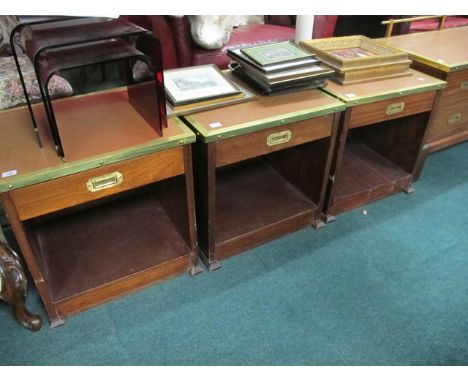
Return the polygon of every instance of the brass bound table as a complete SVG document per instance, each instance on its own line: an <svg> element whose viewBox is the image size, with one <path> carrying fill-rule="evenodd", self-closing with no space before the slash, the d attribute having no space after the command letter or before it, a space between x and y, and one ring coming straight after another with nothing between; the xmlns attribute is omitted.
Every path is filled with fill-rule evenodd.
<svg viewBox="0 0 468 382"><path fill-rule="evenodd" d="M418 70L448 82L447 86L442 92L440 101L434 112L434 120L427 137L426 146L430 153L464 141L468 140L468 27L461 27L435 31L396 36L379 40L382 42L393 47L406 51L413 62L412 67Z"/></svg>
<svg viewBox="0 0 468 382"><path fill-rule="evenodd" d="M346 103L347 108L340 123L338 136L324 210L327 222L333 220L335 215L400 191L412 192L412 183L419 177L427 152L422 149L427 131L433 121L431 111L437 104L439 91L447 84L443 81L411 69L411 76L344 86L332 83L324 90Z"/></svg>
<svg viewBox="0 0 468 382"><path fill-rule="evenodd" d="M189 115L183 119L196 130L198 138L194 151L194 169L198 233L202 258L211 271L219 266L219 260L295 230L314 224L320 225L322 208L340 112L345 108L343 103L318 90L310 90L272 97L260 96L253 101Z"/></svg>
<svg viewBox="0 0 468 382"><path fill-rule="evenodd" d="M62 142L67 151L67 162L63 162L56 154L46 126L46 118L40 107L35 105L38 125L44 147L39 148L32 129L27 108L23 107L0 112L0 199L47 312L52 327L64 323L64 317L181 272L198 273L198 268L191 154L191 144L196 136L177 118L169 119L169 125L161 138L129 104L125 91L116 90L56 101L56 107L62 108ZM97 123L84 123L91 120Z"/></svg>

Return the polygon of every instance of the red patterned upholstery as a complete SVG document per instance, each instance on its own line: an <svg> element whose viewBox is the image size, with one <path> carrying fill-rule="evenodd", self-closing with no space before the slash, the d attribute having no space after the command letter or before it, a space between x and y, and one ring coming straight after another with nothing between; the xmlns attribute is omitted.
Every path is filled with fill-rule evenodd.
<svg viewBox="0 0 468 382"><path fill-rule="evenodd" d="M427 31L432 30L437 30L439 26L439 19L427 19L429 20L424 20L414 21L410 23L409 32L412 33ZM446 18L444 25L444 28L451 28L464 26L468 25L468 17L459 17L451 16Z"/></svg>
<svg viewBox="0 0 468 382"><path fill-rule="evenodd" d="M338 20L338 15L319 15L314 17L313 38L315 39L333 37L334 35L335 27Z"/></svg>

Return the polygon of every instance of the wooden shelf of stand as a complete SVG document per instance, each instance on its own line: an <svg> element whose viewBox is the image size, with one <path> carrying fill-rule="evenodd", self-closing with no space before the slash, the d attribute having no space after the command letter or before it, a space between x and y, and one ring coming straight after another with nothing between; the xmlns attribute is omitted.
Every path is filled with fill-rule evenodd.
<svg viewBox="0 0 468 382"><path fill-rule="evenodd" d="M438 99L438 92L445 86L445 82L411 69L412 76L353 85L342 86L332 82L325 90L339 99L347 103L347 109L340 122L339 135L335 149L333 162L324 210L325 221L333 221L336 215L401 191L412 192L412 182L416 181L422 169L427 152L423 149L428 127L432 124L431 112Z"/></svg>
<svg viewBox="0 0 468 382"><path fill-rule="evenodd" d="M468 140L468 27L455 28L396 36L379 40L388 45L405 51L413 61L412 68L446 81L448 85L441 93L440 101L434 113L434 121L428 133L426 144L428 152L433 152L453 145Z"/></svg>
<svg viewBox="0 0 468 382"><path fill-rule="evenodd" d="M193 114L183 117L187 124L197 132L199 138L194 148L194 169L196 189L197 225L202 259L212 271L218 267L221 260L257 245L311 225L321 226L321 213L340 113L344 108L343 103L317 90L311 90L272 97L260 96L251 101Z"/></svg>

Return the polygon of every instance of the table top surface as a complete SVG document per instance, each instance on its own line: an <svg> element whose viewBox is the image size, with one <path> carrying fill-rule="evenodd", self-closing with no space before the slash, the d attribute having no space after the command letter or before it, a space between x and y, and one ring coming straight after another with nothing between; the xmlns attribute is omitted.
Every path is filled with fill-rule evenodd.
<svg viewBox="0 0 468 382"><path fill-rule="evenodd" d="M41 103L33 106L36 120L43 145L40 149L28 110L26 106L0 111L0 192L19 188L106 165L195 142L195 134L177 118L170 118L162 138L135 114L125 109L121 112L108 113L108 120L96 119L103 111L98 110L99 101L95 105L95 111L92 107L85 109L85 113L76 112L74 106L89 100L86 96L78 96L55 101L61 104L59 108L69 109L75 112L62 113L61 135L66 157L63 161L56 153L49 131L47 120ZM120 90L116 92L104 92L97 97L102 101L114 97L119 101L111 106L115 108L122 107L125 103ZM94 123L84 123L89 116L88 122L94 120Z"/></svg>
<svg viewBox="0 0 468 382"><path fill-rule="evenodd" d="M192 114L181 117L197 130L197 134L206 142L210 142L241 135L268 128L299 121L344 110L345 105L335 98L319 90L314 89L273 96L259 96L251 101Z"/></svg>
<svg viewBox="0 0 468 382"><path fill-rule="evenodd" d="M460 70L468 68L468 26L463 27L453 28L434 31L415 33L395 36L379 39L379 41L390 46L406 51L411 59L441 70L447 72Z"/></svg>
<svg viewBox="0 0 468 382"><path fill-rule="evenodd" d="M332 82L323 90L346 103L347 107L389 99L406 95L441 89L446 87L446 82L420 72L410 69L411 75L401 77L355 84L345 85L345 86Z"/></svg>

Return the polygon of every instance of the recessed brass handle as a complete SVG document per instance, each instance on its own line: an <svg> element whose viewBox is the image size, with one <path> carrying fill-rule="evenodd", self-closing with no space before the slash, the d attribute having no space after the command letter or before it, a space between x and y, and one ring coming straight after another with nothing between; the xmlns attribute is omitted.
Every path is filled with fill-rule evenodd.
<svg viewBox="0 0 468 382"><path fill-rule="evenodd" d="M270 134L267 138L267 142L266 142L269 147L289 142L291 140L292 136L292 132L289 130L285 130L280 132Z"/></svg>
<svg viewBox="0 0 468 382"><path fill-rule="evenodd" d="M460 86L460 90L468 90L468 81L463 81Z"/></svg>
<svg viewBox="0 0 468 382"><path fill-rule="evenodd" d="M119 172L115 172L113 173L104 175L96 177L91 178L86 182L87 189L91 192L95 192L112 187L119 185L123 182L123 175Z"/></svg>
<svg viewBox="0 0 468 382"><path fill-rule="evenodd" d="M462 116L462 114L461 113L457 113L448 117L447 123L449 124L453 124L459 122L461 120Z"/></svg>
<svg viewBox="0 0 468 382"><path fill-rule="evenodd" d="M387 106L386 113L388 115L390 115L402 112L404 110L405 106L405 102L403 100L402 102L394 103Z"/></svg>

